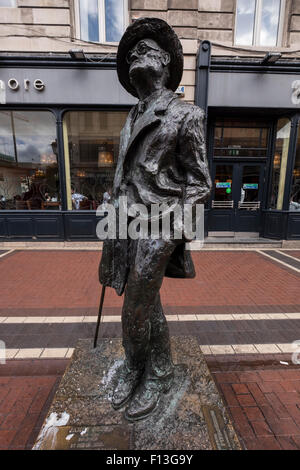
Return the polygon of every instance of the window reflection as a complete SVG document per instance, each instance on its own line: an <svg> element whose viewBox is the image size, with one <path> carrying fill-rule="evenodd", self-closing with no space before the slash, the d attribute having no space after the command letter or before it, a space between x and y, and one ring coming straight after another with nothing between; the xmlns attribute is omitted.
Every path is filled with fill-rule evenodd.
<svg viewBox="0 0 300 470"><path fill-rule="evenodd" d="M292 185L290 199L290 207L289 205L290 210L296 210L300 211L300 135L298 130L298 136L296 154L292 177Z"/></svg>
<svg viewBox="0 0 300 470"><path fill-rule="evenodd" d="M238 0L237 8L236 29L236 41L235 41L237 45L252 45L253 43L254 25L256 0Z"/></svg>
<svg viewBox="0 0 300 470"><path fill-rule="evenodd" d="M106 42L119 42L120 39L124 30L124 2L119 0L105 0L105 10L106 32Z"/></svg>
<svg viewBox="0 0 300 470"><path fill-rule="evenodd" d="M88 41L92 41L99 42L99 25L98 4L98 0L79 0L80 14L80 19L81 39Z"/></svg>
<svg viewBox="0 0 300 470"><path fill-rule="evenodd" d="M244 156L251 157L266 157L268 134L269 130L266 124L248 120L237 120L225 119L216 122L215 126L214 149L214 156L235 157L240 157Z"/></svg>
<svg viewBox="0 0 300 470"><path fill-rule="evenodd" d="M283 205L284 191L285 184L288 153L290 137L291 123L288 118L283 118L279 120L278 119L276 138L275 152L274 156L271 189L270 209L282 210Z"/></svg>
<svg viewBox="0 0 300 470"><path fill-rule="evenodd" d="M0 193L1 209L10 210L16 209L25 210L60 209L59 177L58 173L57 156L56 125L54 116L50 112L34 111L0 111Z"/></svg>
<svg viewBox="0 0 300 470"><path fill-rule="evenodd" d="M215 181L214 196L214 201L232 201L232 193L233 171L233 165L227 165L217 164L216 167Z"/></svg>
<svg viewBox="0 0 300 470"><path fill-rule="evenodd" d="M280 8L280 0L263 0L262 3L261 24L260 33L260 38L259 42L261 45L276 46L277 42Z"/></svg>
<svg viewBox="0 0 300 470"><path fill-rule="evenodd" d="M260 167L255 165L244 165L243 167L242 180L240 200L241 203L248 202L254 202L258 201L259 191Z"/></svg>
<svg viewBox="0 0 300 470"><path fill-rule="evenodd" d="M124 4L125 0L79 0L80 31L81 39L88 41L99 42L119 42L125 28L125 6L127 2Z"/></svg>
<svg viewBox="0 0 300 470"><path fill-rule="evenodd" d="M16 0L0 0L0 7L16 7Z"/></svg>
<svg viewBox="0 0 300 470"><path fill-rule="evenodd" d="M238 45L249 45L276 46L278 43L278 35L280 19L281 0L237 0L237 6L235 34L235 43Z"/></svg>
<svg viewBox="0 0 300 470"><path fill-rule="evenodd" d="M115 170L119 149L119 140L120 132L124 125L128 112L113 112L73 111L66 113L64 120L64 134L67 163L66 169L67 179L68 210L96 210L98 206L107 203L111 194Z"/></svg>

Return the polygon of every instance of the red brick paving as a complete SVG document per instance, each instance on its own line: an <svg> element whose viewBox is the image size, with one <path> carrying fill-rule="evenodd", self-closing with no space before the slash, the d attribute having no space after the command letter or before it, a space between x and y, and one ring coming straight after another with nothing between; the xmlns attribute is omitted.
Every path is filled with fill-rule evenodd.
<svg viewBox="0 0 300 470"><path fill-rule="evenodd" d="M192 253L198 275L194 280L173 279L165 279L161 290L163 306L178 308L186 306L190 308L201 306L208 309L212 307L229 309L237 306L251 308L255 311L260 311L262 307L274 308L274 312L279 311L277 306L284 305L299 308L299 275L284 269L274 262L253 251L204 251ZM66 309L65 314L74 315L73 308L84 314L87 308L96 308L99 300L100 290L97 273L101 253L89 251L21 251L8 258L1 258L0 265L1 284L0 288L1 308L1 316L5 315L8 309L23 309L28 314L37 315L37 310L50 308L55 315L55 309ZM112 289L108 289L105 301L106 308L121 307L123 298L118 297Z"/></svg>
<svg viewBox="0 0 300 470"><path fill-rule="evenodd" d="M279 360L290 361L290 355L270 355L216 356L209 363L231 414L238 433L248 449L300 449L300 368L295 366L279 367ZM198 275L194 280L175 280L165 279L162 288L162 300L165 306L173 309L175 313L192 313L191 309L200 307L207 313L230 312L236 308L240 312L281 312L288 307L290 312L299 310L299 275L254 252L204 251L192 254ZM84 315L90 308L97 309L100 289L96 273L101 253L86 251L22 251L0 259L1 287L0 285L1 315L18 314L23 316L43 314L50 315ZM61 362L59 367L51 365L60 361L8 361L8 366L0 366L0 449L28 449L32 446L49 407L50 401L66 363ZM123 300L109 288L105 302L114 313L118 313Z"/></svg>
<svg viewBox="0 0 300 470"><path fill-rule="evenodd" d="M291 450L300 450L300 367L290 370L281 369L241 371L213 372L214 377L219 388L222 393L236 429L246 448L250 450L257 450L261 449L268 450L278 449ZM290 391L285 391L286 387Z"/></svg>
<svg viewBox="0 0 300 470"><path fill-rule="evenodd" d="M18 450L31 449L34 443L44 419L48 411L52 399L59 382L63 369L67 363L66 361L57 361L60 363L55 367L55 360L49 361L45 360L25 361L8 361L5 366L1 366L1 372L10 375L0 375L0 450ZM40 375L11 376L22 371L22 362L23 362L26 370L31 366L31 371L39 371ZM46 369L54 371L56 375L44 375Z"/></svg>

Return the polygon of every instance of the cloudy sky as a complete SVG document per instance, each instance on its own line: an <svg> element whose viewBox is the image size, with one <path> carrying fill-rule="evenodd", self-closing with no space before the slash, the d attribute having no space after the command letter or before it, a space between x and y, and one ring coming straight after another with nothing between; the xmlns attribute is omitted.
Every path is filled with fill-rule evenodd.
<svg viewBox="0 0 300 470"><path fill-rule="evenodd" d="M51 144L56 138L56 129L54 116L48 112L19 112L13 112L18 161L21 162L40 162L41 155L53 155ZM11 119L11 113L3 110L0 114L0 153L5 155L14 156L14 146Z"/></svg>
<svg viewBox="0 0 300 470"><path fill-rule="evenodd" d="M124 9L123 0L104 0L105 12L106 36L106 41L111 42L117 42L120 40L124 27ZM98 4L98 0L80 0L80 15L81 35L82 39L97 42L100 40L99 35L99 25Z"/></svg>

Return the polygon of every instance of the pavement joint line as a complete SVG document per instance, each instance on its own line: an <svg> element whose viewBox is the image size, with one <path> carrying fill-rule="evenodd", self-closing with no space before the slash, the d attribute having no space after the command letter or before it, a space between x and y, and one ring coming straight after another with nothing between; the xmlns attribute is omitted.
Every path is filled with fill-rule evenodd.
<svg viewBox="0 0 300 470"><path fill-rule="evenodd" d="M262 313L240 314L177 314L170 314L166 315L166 319L171 322L212 321L232 321L271 320L300 319L300 312L294 312L292 313ZM49 324L76 323L93 323L97 321L97 316L78 316L56 317L43 316L39 317L36 316L32 317L28 316L26 317L0 317L0 323L5 324L28 324L32 323ZM104 323L121 323L121 315L104 315L100 321Z"/></svg>
<svg viewBox="0 0 300 470"><path fill-rule="evenodd" d="M272 260L275 261L280 264L284 265L284 266L297 272L298 273L300 273L300 269L294 267L282 261L277 259L278 258L272 257L272 256L264 252L260 249L255 250L260 254L266 257L267 257ZM276 251L275 249L274 251Z"/></svg>
<svg viewBox="0 0 300 470"><path fill-rule="evenodd" d="M294 256L292 256L286 253L281 250L275 250L277 253L282 254L287 257L293 259L295 261L300 261L299 258L298 258ZM298 250L294 250L292 251L296 251Z"/></svg>
<svg viewBox="0 0 300 470"><path fill-rule="evenodd" d="M0 258L2 258L15 251L16 250L12 249L0 255Z"/></svg>
<svg viewBox="0 0 300 470"><path fill-rule="evenodd" d="M211 345L198 345L204 354L223 355L234 355L245 354L249 355L254 354L254 355L263 354L286 354L295 352L295 346L291 343L268 343L264 344L235 344L217 345L219 344ZM75 347L65 347L63 348L30 348L10 349L6 349L6 359L10 360L15 359L64 359L72 357Z"/></svg>

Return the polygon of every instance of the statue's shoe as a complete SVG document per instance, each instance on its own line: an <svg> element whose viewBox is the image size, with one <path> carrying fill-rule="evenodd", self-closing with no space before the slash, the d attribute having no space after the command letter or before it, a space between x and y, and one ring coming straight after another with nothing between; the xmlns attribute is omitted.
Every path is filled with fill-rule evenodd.
<svg viewBox="0 0 300 470"><path fill-rule="evenodd" d="M130 421L135 421L140 420L145 418L152 413L158 404L162 392L166 393L170 387L162 387L161 383L157 380L148 380L146 379L139 385L134 394L132 398L128 407L125 412L125 418Z"/></svg>
<svg viewBox="0 0 300 470"><path fill-rule="evenodd" d="M138 384L141 373L139 370L132 370L128 369L126 365L124 364L121 369L119 376L117 385L114 391L112 398L112 405L114 409L118 409L125 405L132 396Z"/></svg>

